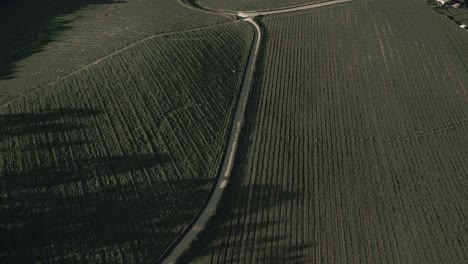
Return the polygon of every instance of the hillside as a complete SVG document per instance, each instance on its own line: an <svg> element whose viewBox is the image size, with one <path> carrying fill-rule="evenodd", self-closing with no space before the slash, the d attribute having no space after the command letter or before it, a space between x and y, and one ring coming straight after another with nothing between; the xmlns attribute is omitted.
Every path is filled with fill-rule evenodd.
<svg viewBox="0 0 468 264"><path fill-rule="evenodd" d="M260 20L266 36L261 62L249 107L249 117L233 175L220 210L208 229L183 262L204 263L464 263L468 258L466 187L468 183L468 137L466 127L468 123L468 72L466 68L468 34L420 1L356 1L295 13L265 17Z"/></svg>
<svg viewBox="0 0 468 264"><path fill-rule="evenodd" d="M82 22L71 22L74 26L29 55L13 64L21 66L10 76L0 81L3 97L0 113L0 232L2 240L0 263L139 263L156 261L177 236L184 230L201 209L214 183L224 151L231 121L253 36L251 26L238 22L210 22L210 18L194 22L199 15L189 16L176 22L156 23L166 15L151 20L155 10L151 4L142 5L149 11L134 16L124 13L142 2L129 2L129 9L111 6L105 12L120 12L120 20L107 25L93 25L95 17L85 18L87 12L95 12L103 6L75 11L83 15ZM180 12L174 11L172 17L192 12L179 6ZM140 21L146 24L127 24L126 20ZM169 29L177 31L158 34ZM23 37L18 33L11 36Z"/></svg>

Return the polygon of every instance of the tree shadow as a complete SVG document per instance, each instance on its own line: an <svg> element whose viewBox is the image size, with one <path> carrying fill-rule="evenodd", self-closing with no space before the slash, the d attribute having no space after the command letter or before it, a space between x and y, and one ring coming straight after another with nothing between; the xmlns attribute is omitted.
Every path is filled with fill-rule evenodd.
<svg viewBox="0 0 468 264"><path fill-rule="evenodd" d="M151 197L156 188L150 185L142 186L135 186L119 184L115 186L105 188L105 192L95 193L85 192L85 195L69 196L47 192L38 192L21 194L23 204L10 206L9 210L1 210L1 225L10 225L11 227L0 231L2 253L0 257L6 263L29 263L57 258L67 260L66 256L70 254L82 255L89 251L107 251L111 252L113 247L124 247L129 243L135 243L138 248L127 247L125 254L132 255L136 250L144 257L138 263L144 260L155 259L163 248L162 239L175 237L179 231L176 227L188 217L192 216L191 211L181 208L177 211L171 210L167 204L167 200L160 199L143 200L139 197ZM158 193L158 196L173 195L171 191ZM199 184L201 182L185 181L184 185ZM106 263L114 263L109 261L102 261ZM16 201L21 201L16 196Z"/></svg>
<svg viewBox="0 0 468 264"><path fill-rule="evenodd" d="M290 245L290 237L281 234L277 228L286 224L277 220L270 220L264 215L258 219L262 214L268 214L269 210L276 208L282 204L290 202L297 198L295 193L284 191L278 191L278 186L263 184L256 184L252 186L236 186L233 182L223 196L220 207L205 229L191 246L191 248L181 256L180 263L192 263L204 258L212 258L211 263L283 263L287 262L300 263L307 263L303 252L315 246L311 244L303 244L299 246L292 246L288 247L287 253L271 250L271 243ZM282 196L279 203L271 202L271 194ZM257 194L248 199L248 193L253 191Z"/></svg>
<svg viewBox="0 0 468 264"><path fill-rule="evenodd" d="M199 210L199 201L205 201L207 192L202 187L211 185L210 179L164 179L160 174L164 166L174 166L175 160L166 152L105 154L96 139L90 135L93 122L105 113L99 110L87 109L67 109L63 108L29 113L0 115L0 145L2 149L0 155L0 263L29 263L52 260L67 263L116 263L115 259L107 257L120 253L122 257L120 263L139 263L157 258Z"/></svg>
<svg viewBox="0 0 468 264"><path fill-rule="evenodd" d="M158 164L163 164L171 161L168 154L154 154L115 155L112 156L99 158L78 159L61 161L60 163L53 166L45 166L28 171L22 172L8 172L7 175L10 179L9 186L13 188L42 188L44 187L49 188L54 186L73 183L82 180L84 176L90 172L109 175L109 174L131 172L137 171L153 167Z"/></svg>
<svg viewBox="0 0 468 264"><path fill-rule="evenodd" d="M66 0L68 1L54 0L35 1L33 0L2 0L0 3L0 22L2 26L0 29L0 35L2 39L0 43L0 81L15 78L15 74L18 69L16 63L40 51L49 43L54 41L65 31L70 29L73 19L64 19L63 16L72 14L88 6L95 5L113 4L117 2L113 0Z"/></svg>
<svg viewBox="0 0 468 264"><path fill-rule="evenodd" d="M224 193L214 217L207 224L206 228L186 252L181 256L180 263L192 263L202 259L211 258L211 263L309 263L305 258L304 252L315 246L309 243L288 247L288 251L281 253L271 249L271 243L282 244L286 245L290 244L290 237L281 234L277 228L285 225L285 222L279 222L277 217L273 220L266 216L270 211L294 201L298 198L298 194L283 189L284 186L267 183L245 183L246 168L242 167L249 158L246 154L252 143L249 136L254 126L247 126L246 132L242 134L230 183ZM253 111L254 103L258 98L253 96L250 109L245 114L252 117L246 120L254 120L257 113Z"/></svg>
<svg viewBox="0 0 468 264"><path fill-rule="evenodd" d="M261 182L251 182L251 171L245 166L251 158L248 153L252 151L252 136L256 127L255 121L260 113L258 109L264 87L261 82L264 74L265 60L260 59L258 64L256 74L252 84L256 87L251 92L244 119L246 120L240 139L230 182L222 198L215 216L211 219L206 228L186 252L181 257L180 263L206 262L219 263L311 263L306 254L318 246L312 243L291 243L291 233L281 234L281 229L289 222L286 216L280 221L276 220L282 217L275 217L274 220L265 216L281 207L298 200L300 194L285 190L281 182L277 184ZM256 19L257 23L262 27L262 33L264 40L269 39L269 31L261 19ZM266 55L265 45L266 41L262 41L259 58ZM272 244L281 245L282 251L275 250Z"/></svg>
<svg viewBox="0 0 468 264"><path fill-rule="evenodd" d="M28 113L14 114L0 115L0 138L23 136L53 132L61 132L85 129L85 126L79 124L74 122L63 121L72 118L86 118L98 114L103 114L99 111L86 109L50 109L52 110L40 111L37 113ZM42 143L38 143L39 146Z"/></svg>

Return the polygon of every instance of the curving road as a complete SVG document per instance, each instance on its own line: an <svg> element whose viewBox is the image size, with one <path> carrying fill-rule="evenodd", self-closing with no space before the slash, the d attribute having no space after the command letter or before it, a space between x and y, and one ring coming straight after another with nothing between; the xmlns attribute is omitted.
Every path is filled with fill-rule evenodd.
<svg viewBox="0 0 468 264"><path fill-rule="evenodd" d="M299 5L295 6L291 6L282 8L266 10L242 11L218 10L216 10L196 5L193 5L190 1L194 0L179 0L180 3L190 8L190 9L227 16L238 16L242 18L261 16L272 15L284 13L294 12L303 10L312 9L325 6L341 3L352 1L353 0L333 0L329 1L325 0L321 2L316 3Z"/></svg>
<svg viewBox="0 0 468 264"><path fill-rule="evenodd" d="M273 15L277 14L293 12L316 8L330 5L352 1L350 0L336 0L332 1L329 1L312 4L308 4L304 5L296 6L271 10L259 11L248 11L236 12L236 16L237 15L241 17L253 17L260 16Z"/></svg>
<svg viewBox="0 0 468 264"><path fill-rule="evenodd" d="M228 184L232 169L242 127L243 126L248 97L252 84L255 68L259 53L262 36L261 27L253 20L257 16L262 16L292 12L316 8L329 5L351 1L352 0L338 0L272 10L264 11L242 11L238 12L234 11L212 10L192 5L188 0L179 0L181 4L189 8L205 12L214 13L227 16L236 16L242 21L250 23L253 27L255 33L241 89L231 130L223 165L214 189L208 201L203 209L192 223L190 229L188 229L177 238L158 261L167 264L171 264L176 263L177 259L189 248L191 244L205 228L209 220L215 213L223 193Z"/></svg>

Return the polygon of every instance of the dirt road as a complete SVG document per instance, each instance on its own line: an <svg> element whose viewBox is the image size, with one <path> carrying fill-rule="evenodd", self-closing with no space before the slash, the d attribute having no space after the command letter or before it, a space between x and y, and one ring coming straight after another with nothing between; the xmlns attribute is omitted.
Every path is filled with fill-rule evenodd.
<svg viewBox="0 0 468 264"><path fill-rule="evenodd" d="M193 241L195 241L200 232L204 230L209 220L215 213L223 193L228 184L234 162L240 135L244 120L247 102L251 87L260 48L262 36L261 27L253 20L257 16L264 16L311 9L329 5L351 1L352 0L339 0L279 9L264 11L254 11L242 12L215 10L211 10L194 6L186 0L180 0L180 3L192 9L229 16L237 16L243 21L250 23L253 27L255 33L247 66L246 66L244 78L234 117L226 152L223 163L222 169L217 181L216 187L212 192L208 201L203 209L185 232L179 236L158 262L166 264L176 263L177 259L188 249Z"/></svg>

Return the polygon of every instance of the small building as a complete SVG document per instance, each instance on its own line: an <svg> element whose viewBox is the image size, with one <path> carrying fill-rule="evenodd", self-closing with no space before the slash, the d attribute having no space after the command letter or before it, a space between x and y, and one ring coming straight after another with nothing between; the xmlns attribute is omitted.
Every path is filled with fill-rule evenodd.
<svg viewBox="0 0 468 264"><path fill-rule="evenodd" d="M443 6L451 1L452 0L437 0L437 4L440 6Z"/></svg>

